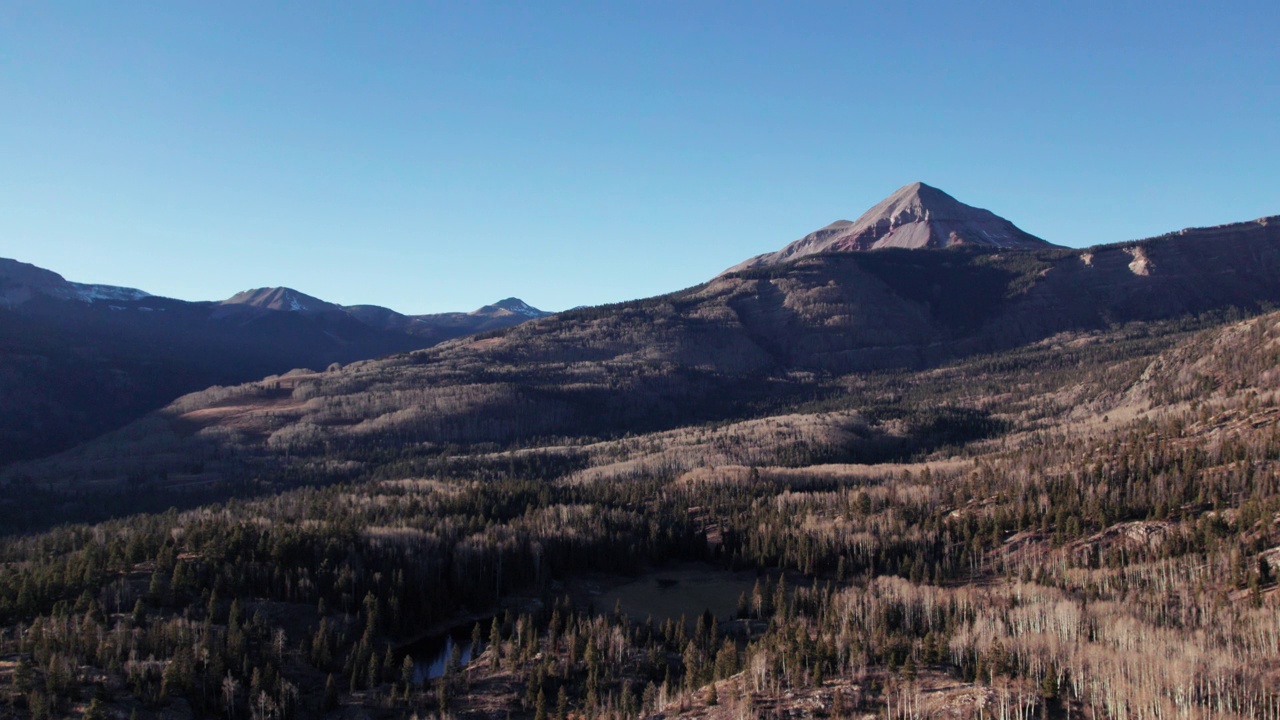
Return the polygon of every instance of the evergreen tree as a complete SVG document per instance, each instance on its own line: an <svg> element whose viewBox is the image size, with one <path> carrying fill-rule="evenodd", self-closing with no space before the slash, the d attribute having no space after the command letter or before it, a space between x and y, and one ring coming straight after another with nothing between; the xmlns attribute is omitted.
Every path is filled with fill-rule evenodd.
<svg viewBox="0 0 1280 720"><path fill-rule="evenodd" d="M324 695L323 706L324 710L329 711L336 709L339 705L339 699L337 686L333 674L329 673L326 680Z"/></svg>

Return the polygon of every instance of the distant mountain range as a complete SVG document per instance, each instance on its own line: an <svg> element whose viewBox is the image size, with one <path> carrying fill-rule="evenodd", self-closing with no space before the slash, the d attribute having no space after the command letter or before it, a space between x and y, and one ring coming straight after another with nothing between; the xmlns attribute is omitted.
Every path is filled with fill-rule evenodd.
<svg viewBox="0 0 1280 720"><path fill-rule="evenodd" d="M405 315L385 307L373 305L340 306L286 287L273 287L243 291L221 302L220 317L259 315L255 311L290 311L313 317L327 315L350 317L376 329L430 339L436 342L468 334L505 327L552 314L533 307L517 298L511 297L472 311L417 315Z"/></svg>
<svg viewBox="0 0 1280 720"><path fill-rule="evenodd" d="M499 328L548 315L513 298L469 312L409 316L376 306L341 307L288 288L267 288L242 292L222 302L190 302L154 296L137 289L69 282L58 273L14 260L0 259L0 464L55 452L121 425L182 395L211 385L237 383L302 367L316 368L424 348L463 335Z"/></svg>
<svg viewBox="0 0 1280 720"><path fill-rule="evenodd" d="M217 318L242 320L260 318L278 312L292 312L315 320L326 319L340 322L347 318L353 319L371 328L397 336L403 335L418 339L409 344L423 347L457 337L506 327L553 314L534 307L515 297L507 298L469 312L453 312L417 315L406 315L382 306L362 305L343 306L328 302L286 287L272 287L242 291L219 303L212 315Z"/></svg>
<svg viewBox="0 0 1280 720"><path fill-rule="evenodd" d="M178 458L199 465L210 479L240 472L218 458L256 458L270 468L287 456L294 465L306 457L323 458L326 468L367 456L370 448L506 447L548 438L578 438L574 442L746 417L858 384L867 373L935 368L964 357L1024 347L1067 333L1107 332L1131 323L1173 322L1179 328L1265 310L1280 302L1280 217L1182 232L1151 239L1081 249L1057 248L984 211L968 209L940 191L918 184L904 188L859 220L848 245L815 245L723 274L688 290L619 304L566 311L546 320L496 331L481 340L460 338L426 349L318 373L189 396L149 419L144 438L164 451L125 451L112 476L154 477ZM138 443L118 435L82 452L78 468ZM308 300L266 294L260 302L307 305ZM909 247L876 246L886 238Z"/></svg>

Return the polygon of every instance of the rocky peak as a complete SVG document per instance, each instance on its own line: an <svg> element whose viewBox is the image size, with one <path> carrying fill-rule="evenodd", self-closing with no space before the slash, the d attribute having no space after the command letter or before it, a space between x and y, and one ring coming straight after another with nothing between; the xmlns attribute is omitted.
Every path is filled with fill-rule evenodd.
<svg viewBox="0 0 1280 720"><path fill-rule="evenodd" d="M783 263L817 253L861 251L895 247L914 249L951 247L957 245L972 245L1003 248L1024 248L1047 247L1051 244L1018 228L1010 222L987 210L966 205L943 191L921 182L915 182L901 188L861 215L856 221L840 220L805 236L776 252L754 257L726 271L732 272Z"/></svg>

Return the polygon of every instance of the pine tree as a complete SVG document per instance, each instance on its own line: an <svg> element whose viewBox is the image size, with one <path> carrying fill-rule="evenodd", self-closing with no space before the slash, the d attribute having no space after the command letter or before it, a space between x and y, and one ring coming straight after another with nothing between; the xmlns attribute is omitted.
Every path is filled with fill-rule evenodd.
<svg viewBox="0 0 1280 720"><path fill-rule="evenodd" d="M444 678L438 678L436 686L437 705L442 715L448 713L450 698L448 685Z"/></svg>
<svg viewBox="0 0 1280 720"><path fill-rule="evenodd" d="M559 689L557 694L556 711L557 720L567 720L568 698L563 684Z"/></svg>
<svg viewBox="0 0 1280 720"><path fill-rule="evenodd" d="M333 674L331 672L327 677L325 688L324 701L324 709L327 711L335 709L339 706L338 692Z"/></svg>
<svg viewBox="0 0 1280 720"><path fill-rule="evenodd" d="M540 688L537 695L535 703L535 720L548 720L547 711L547 702L545 692L544 690Z"/></svg>
<svg viewBox="0 0 1280 720"><path fill-rule="evenodd" d="M495 671L500 667L502 633L498 618L495 616L491 625L489 639L489 649L491 653L490 660L490 669Z"/></svg>
<svg viewBox="0 0 1280 720"><path fill-rule="evenodd" d="M16 690L24 694L30 692L34 687L35 673L30 663L24 655L18 659L12 674L12 681Z"/></svg>

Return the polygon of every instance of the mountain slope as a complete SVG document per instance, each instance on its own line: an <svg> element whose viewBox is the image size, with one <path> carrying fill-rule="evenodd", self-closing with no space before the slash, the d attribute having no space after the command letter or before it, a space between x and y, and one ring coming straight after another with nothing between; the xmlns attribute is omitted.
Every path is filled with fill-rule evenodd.
<svg viewBox="0 0 1280 720"><path fill-rule="evenodd" d="M90 696L107 711L249 715L274 703L304 716L449 712L462 717L531 716L553 690L576 715L723 720L745 716L1132 717L1280 718L1280 623L1280 312L1231 321L1274 302L1280 245L1275 218L1084 250L899 250L821 255L732 275L664 297L583 310L417 352L192 394L124 430L0 479L0 528L8 529L0 572L0 623L15 645L6 702L15 708ZM491 627L490 643L450 661L448 639ZM130 517L23 536L14 531L113 514ZM134 679L136 647L148 647L155 673ZM411 672L459 663L423 688ZM251 708L242 688L273 672ZM175 644L175 629L200 629Z"/></svg>
<svg viewBox="0 0 1280 720"><path fill-rule="evenodd" d="M20 306L35 298L43 297L92 303L100 301L131 301L151 297L148 293L137 289L105 285L75 283L67 281L59 274L33 265L6 258L0 258L0 308L12 308Z"/></svg>
<svg viewBox="0 0 1280 720"><path fill-rule="evenodd" d="M297 376L186 397L128 434L86 449L60 471L137 441L164 449L123 453L129 461L98 468L101 475L156 475L172 457L239 459L210 472L235 474L238 461L269 468L315 460L329 467L386 452L432 452L445 444L515 446L548 437L591 439L662 430L702 422L741 419L863 385L868 374L926 369L960 358L1026 346L1064 333L1099 332L1137 322L1167 322L1142 332L1167 333L1209 322L1202 314L1254 313L1280 302L1280 224L1265 220L1086 250L999 250L964 248L819 254L784 265L726 275L689 290L625 304L565 312L542 321L450 342L425 351L351 364L334 372Z"/></svg>
<svg viewBox="0 0 1280 720"><path fill-rule="evenodd" d="M1027 233L989 211L965 205L943 191L920 182L916 182L903 187L867 211L855 221L840 220L808 235L775 252L756 256L725 271L729 273L780 264L814 254L897 248L913 249L950 247L960 245L985 247L1030 249L1052 247L1050 243Z"/></svg>
<svg viewBox="0 0 1280 720"><path fill-rule="evenodd" d="M12 260L0 259L0 465L61 450L127 423L185 393L214 385L234 384L300 367L318 368L427 347L448 338L525 321L529 315L490 310L406 319L406 327L368 322L360 313L283 287L243 292L222 303L191 302L155 297L135 289L68 282L57 273Z"/></svg>
<svg viewBox="0 0 1280 720"><path fill-rule="evenodd" d="M411 714L438 702L440 694L381 671L391 650L411 657L404 672L446 659L436 646L419 655L408 639L483 630L495 608L521 628L504 638L501 619L478 661L438 682L458 716L531 715L528 699L548 661L580 716L605 716L616 692L646 718L833 714L958 716L1169 716L1175 702L1190 715L1241 720L1279 709L1275 573L1280 567L1280 436L1276 433L1280 316L1275 313L1191 334L1158 322L1063 334L1004 354L973 357L920 372L858 374L840 379L844 392L745 421L696 425L602 441L556 437L510 449L421 447L403 437L366 435L360 456L342 446L299 462L280 451L306 451L307 427L269 437L280 468L218 489L232 500L166 513L167 501L199 505L215 473L190 466L168 479L182 494L162 495L145 476L130 490L94 494L78 508L35 482L0 486L0 525L66 503L71 512L123 506L130 518L94 526L63 525L36 536L7 538L0 594L6 632L40 634L32 662L19 655L14 675L49 656L72 658L71 688L123 711L141 702L126 676L131 649L125 642L86 647L85 634L123 635L155 650L154 660L211 682L170 683L169 708L186 711L226 677L245 684L290 652L278 669L285 688L315 686L350 663L353 675L327 684L347 712ZM274 414L277 428L295 408L315 402L318 378L292 375L183 401L188 427L220 415L217 432L253 434L252 415ZM167 642L180 622L204 624L210 671L192 662L189 645ZM346 603L383 636L372 650L360 633L342 633ZM368 481L274 492L285 483L342 476ZM225 642L240 627L241 606L254 610L245 630L262 642ZM281 693L285 701L321 717L321 700ZM630 679L661 676L667 691L640 693ZM353 389L374 377L344 376L347 404L367 401ZM132 432L153 445L164 430L155 418ZM700 617L693 635L675 623L680 614ZM527 686L511 680L513 668L534 678ZM702 588L722 585L723 603ZM84 612L64 610L79 595Z"/></svg>

